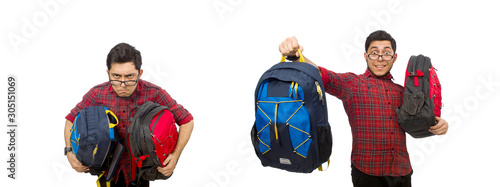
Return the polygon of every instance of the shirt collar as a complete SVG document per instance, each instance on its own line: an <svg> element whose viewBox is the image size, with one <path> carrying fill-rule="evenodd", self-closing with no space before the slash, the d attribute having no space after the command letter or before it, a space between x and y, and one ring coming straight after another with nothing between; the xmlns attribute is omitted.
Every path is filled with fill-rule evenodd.
<svg viewBox="0 0 500 187"><path fill-rule="evenodd" d="M364 74L364 76L369 77L378 78L376 79L392 80L393 78L393 77L389 71L386 75L379 77L380 76L376 76L367 68Z"/></svg>
<svg viewBox="0 0 500 187"><path fill-rule="evenodd" d="M139 79L137 85L138 83L138 85L135 90L133 94L137 94L136 93L138 94L142 89L143 91L143 85L144 87L143 82L141 79Z"/></svg>
<svg viewBox="0 0 500 187"><path fill-rule="evenodd" d="M108 88L109 87L108 91L110 92L114 92L114 91L110 82L109 80L107 83Z"/></svg>

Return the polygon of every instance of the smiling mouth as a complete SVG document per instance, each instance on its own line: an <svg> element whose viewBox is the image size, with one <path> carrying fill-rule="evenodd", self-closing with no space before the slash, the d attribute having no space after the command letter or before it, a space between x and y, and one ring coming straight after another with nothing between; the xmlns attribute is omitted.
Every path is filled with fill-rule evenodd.
<svg viewBox="0 0 500 187"><path fill-rule="evenodd" d="M375 68L380 69L382 69L386 67L386 65L375 65Z"/></svg>

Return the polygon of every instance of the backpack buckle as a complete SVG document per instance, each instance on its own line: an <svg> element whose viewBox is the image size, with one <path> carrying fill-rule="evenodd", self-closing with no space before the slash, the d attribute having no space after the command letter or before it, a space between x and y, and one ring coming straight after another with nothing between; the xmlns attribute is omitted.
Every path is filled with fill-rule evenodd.
<svg viewBox="0 0 500 187"><path fill-rule="evenodd" d="M406 75L412 77L414 77L414 86L417 87L419 86L418 77L423 77L424 75L424 73L419 70L417 70L413 72L407 72Z"/></svg>
<svg viewBox="0 0 500 187"><path fill-rule="evenodd" d="M407 76L413 76L411 77L418 76L424 76L424 73L422 71L418 70L411 72L407 72Z"/></svg>

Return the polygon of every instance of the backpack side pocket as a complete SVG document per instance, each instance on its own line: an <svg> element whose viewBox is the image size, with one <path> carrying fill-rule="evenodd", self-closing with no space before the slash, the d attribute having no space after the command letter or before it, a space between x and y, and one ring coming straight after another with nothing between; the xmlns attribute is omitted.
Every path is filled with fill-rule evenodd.
<svg viewBox="0 0 500 187"><path fill-rule="evenodd" d="M329 124L319 124L316 126L317 130L318 145L319 153L319 158L320 162L324 162L328 160L331 154L332 150L332 139L331 128Z"/></svg>

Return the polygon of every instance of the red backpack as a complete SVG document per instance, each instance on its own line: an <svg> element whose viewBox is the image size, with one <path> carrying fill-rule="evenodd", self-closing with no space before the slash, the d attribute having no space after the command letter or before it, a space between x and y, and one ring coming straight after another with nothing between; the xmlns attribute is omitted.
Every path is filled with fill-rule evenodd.
<svg viewBox="0 0 500 187"><path fill-rule="evenodd" d="M432 126L436 124L435 116L440 117L442 104L441 101L441 85L436 73L436 69L432 66L430 58L422 55L411 56L408 63L405 79L405 87L402 106L396 109L398 120L398 122L402 129L415 138L419 138L431 136L434 135L427 130Z"/></svg>
<svg viewBox="0 0 500 187"><path fill-rule="evenodd" d="M157 171L157 167L164 167L163 162L167 158L168 154L172 153L176 146L178 134L173 114L164 106L149 101L136 108L137 111L131 119L131 124L127 129L126 144L131 157L131 172L130 176L132 184L137 185L140 178L150 181L158 179L167 179L170 177L167 177Z"/></svg>

